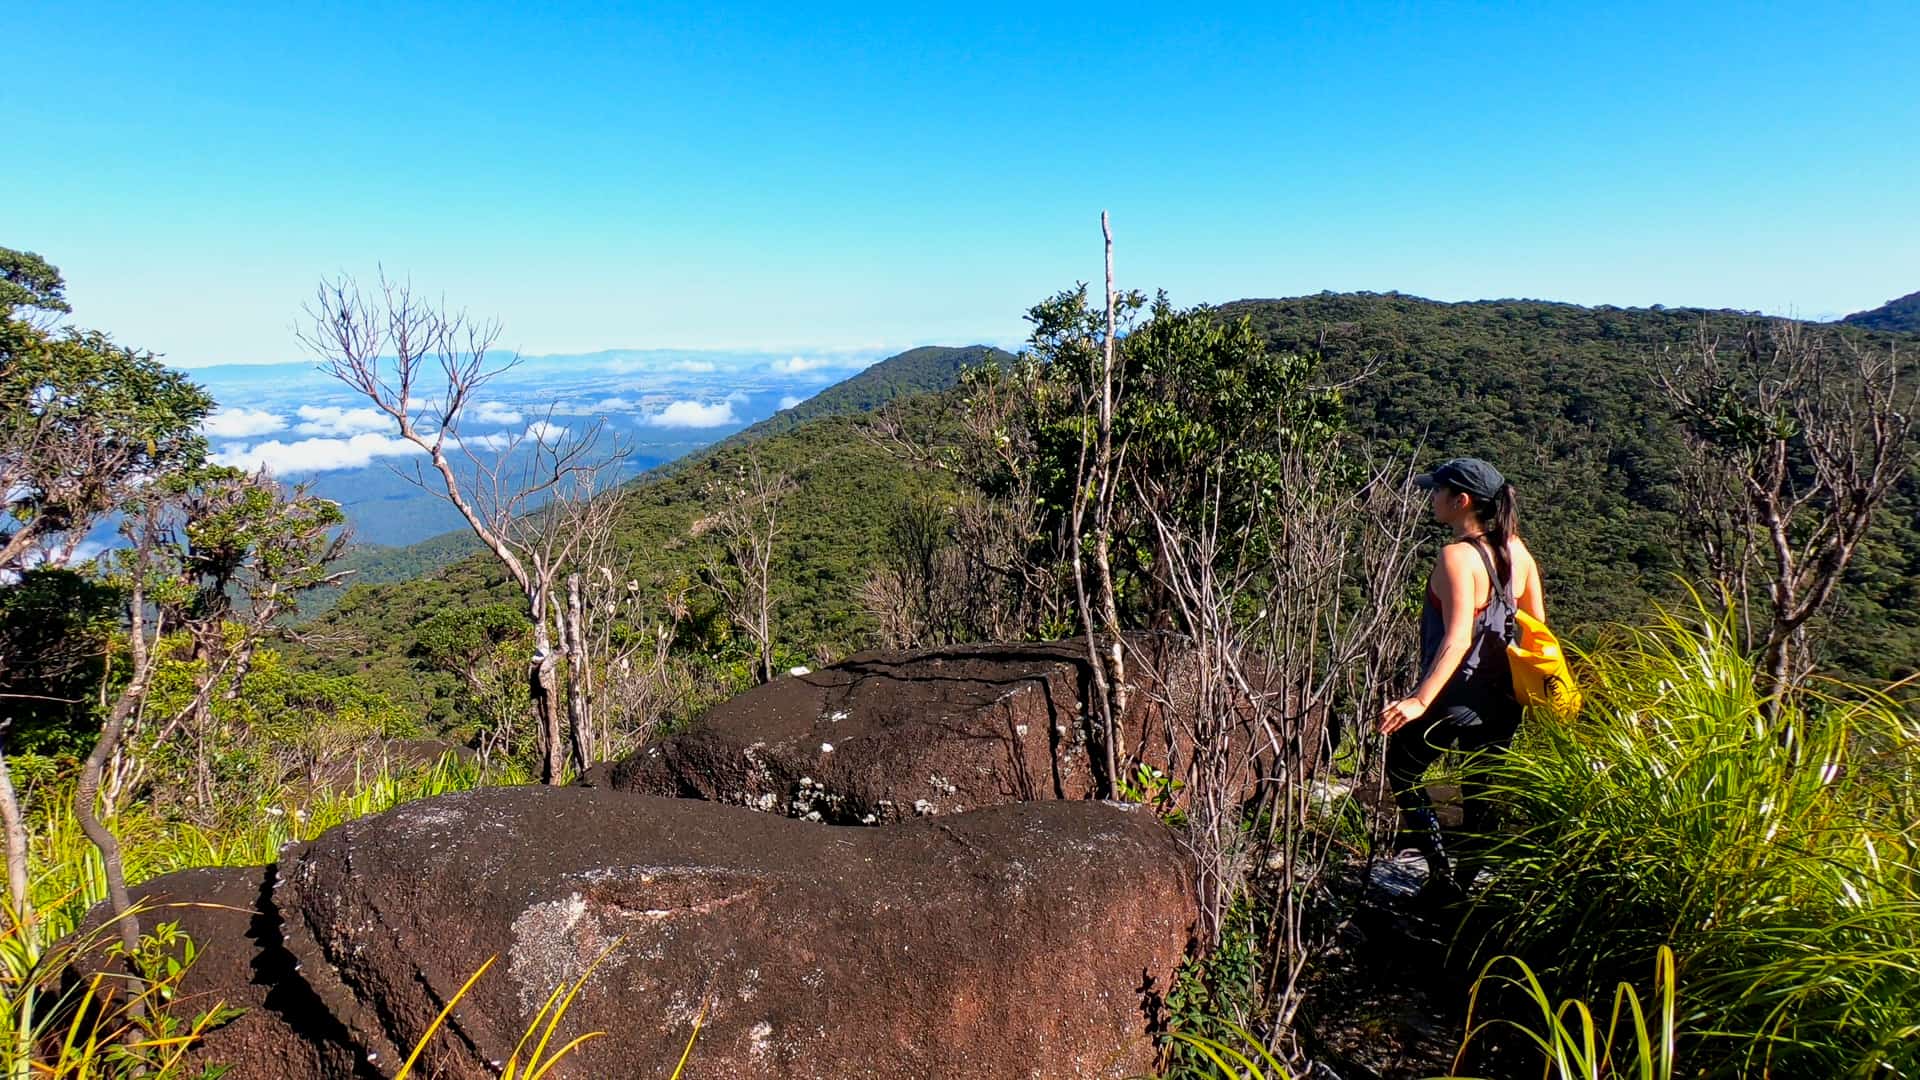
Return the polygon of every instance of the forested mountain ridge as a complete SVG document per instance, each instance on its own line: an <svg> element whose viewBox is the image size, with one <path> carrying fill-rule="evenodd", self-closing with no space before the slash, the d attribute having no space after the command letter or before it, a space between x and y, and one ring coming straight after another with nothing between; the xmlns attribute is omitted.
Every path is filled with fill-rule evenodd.
<svg viewBox="0 0 1920 1080"><path fill-rule="evenodd" d="M1878 331L1913 333L1920 334L1920 292L1915 292L1892 300L1875 308L1849 315L1842 319L1843 323Z"/></svg>
<svg viewBox="0 0 1920 1080"><path fill-rule="evenodd" d="M1519 300L1442 303L1399 294L1323 294L1288 299L1239 301L1219 307L1222 317L1250 317L1279 349L1319 349L1336 375L1359 380L1345 394L1356 428L1383 444L1423 448L1423 460L1469 454L1493 461L1516 484L1523 529L1540 556L1557 622L1574 628L1635 619L1653 599L1678 601L1688 541L1675 479L1682 443L1656 381L1661 364L1685 364L1688 346L1703 333L1730 342L1769 321L1754 313L1686 308L1626 309ZM1910 472L1850 574L1835 617L1847 632L1827 636L1841 652L1829 659L1849 672L1894 678L1920 668L1920 495ZM1910 363L1920 351L1920 338L1866 332L1900 342Z"/></svg>
<svg viewBox="0 0 1920 1080"><path fill-rule="evenodd" d="M1012 360L1012 354L992 346L976 345L961 347L923 346L889 357L795 405L749 427L731 438L750 438L789 430L804 422L824 416L871 412L891 400L910 395L946 390L957 384L962 370L985 363Z"/></svg>
<svg viewBox="0 0 1920 1080"><path fill-rule="evenodd" d="M1681 443L1653 381L1662 354L1683 349L1701 333L1737 336L1758 322L1750 313L1681 309L1615 309L1526 301L1443 303L1395 294L1322 294L1289 299L1237 301L1215 309L1223 318L1249 317L1279 350L1319 349L1335 377L1358 379L1344 393L1354 428L1383 447L1416 454L1422 462L1460 454L1484 456L1506 471L1521 492L1523 529L1542 561L1555 623L1581 641L1601 624L1643 616L1650 601L1679 599L1685 536L1673 480ZM663 581L691 582L701 560L691 529L708 512L707 483L743 462L748 448L794 482L776 555L781 583L777 620L782 644L796 658L867 645L874 630L856 595L877 563L897 510L930 485L936 493L952 482L944 473L915 469L866 438L857 416L794 419L785 429L755 437L744 432L634 483L623 538L629 550L645 554ZM510 594L488 559L470 558L416 581L357 587L317 628L355 644L330 656L308 658L333 673L366 672L396 698L427 704L445 721L451 686L407 658L420 622L442 612L504 599ZM1920 502L1910 484L1897 495L1850 577L1837 619L1848 629L1835 664L1884 678L1920 667ZM932 438L951 423L962 402L950 392L908 396L898 412Z"/></svg>

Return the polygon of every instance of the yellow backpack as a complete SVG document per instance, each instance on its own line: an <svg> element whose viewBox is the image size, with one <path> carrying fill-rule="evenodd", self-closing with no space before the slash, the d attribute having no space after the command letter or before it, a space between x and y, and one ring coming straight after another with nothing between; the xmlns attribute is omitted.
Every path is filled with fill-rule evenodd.
<svg viewBox="0 0 1920 1080"><path fill-rule="evenodd" d="M1559 718L1571 718L1579 713L1582 703L1582 695L1574 680L1561 645L1546 624L1523 611L1514 611L1517 631L1507 648L1511 677L1516 698L1522 706L1545 708Z"/></svg>

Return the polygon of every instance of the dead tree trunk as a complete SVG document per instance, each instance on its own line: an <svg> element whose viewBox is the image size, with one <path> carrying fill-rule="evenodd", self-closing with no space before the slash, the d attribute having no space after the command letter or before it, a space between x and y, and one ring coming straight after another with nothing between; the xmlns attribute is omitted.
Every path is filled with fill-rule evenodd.
<svg viewBox="0 0 1920 1080"><path fill-rule="evenodd" d="M587 647L585 634L581 574L570 573L567 580L568 594L562 629L565 638L568 668L568 718L571 728L576 773L584 773L595 760L598 748L595 728L592 680L592 660Z"/></svg>
<svg viewBox="0 0 1920 1080"><path fill-rule="evenodd" d="M29 892L28 842L24 817L6 759L5 724L0 723L0 825L4 830L9 907L16 927L24 927L33 912Z"/></svg>

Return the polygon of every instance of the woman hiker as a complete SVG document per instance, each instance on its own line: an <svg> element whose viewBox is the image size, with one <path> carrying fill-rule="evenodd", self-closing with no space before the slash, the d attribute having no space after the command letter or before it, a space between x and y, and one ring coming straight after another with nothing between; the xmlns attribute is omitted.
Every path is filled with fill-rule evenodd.
<svg viewBox="0 0 1920 1080"><path fill-rule="evenodd" d="M1513 637L1513 613L1516 607L1544 621L1545 612L1538 565L1519 537L1514 489L1494 467L1476 458L1455 458L1414 479L1417 486L1430 491L1433 518L1451 529L1454 539L1441 550L1431 574L1420 622L1422 677L1411 694L1384 707L1378 725L1387 737L1386 772L1403 815L1402 829L1411 832L1429 862L1429 886L1462 888L1471 881L1457 881L1421 776L1449 746L1469 753L1506 748L1522 716L1511 684L1506 645ZM1483 799L1464 778L1461 787L1464 832L1471 835L1485 827Z"/></svg>

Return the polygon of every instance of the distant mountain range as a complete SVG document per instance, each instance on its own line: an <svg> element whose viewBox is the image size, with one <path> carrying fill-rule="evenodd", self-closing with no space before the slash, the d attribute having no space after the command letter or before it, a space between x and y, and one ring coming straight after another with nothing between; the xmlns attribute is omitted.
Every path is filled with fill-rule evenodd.
<svg viewBox="0 0 1920 1080"><path fill-rule="evenodd" d="M1846 316L1841 322L1848 324L1885 332L1920 333L1920 292L1915 292L1890 301L1878 307Z"/></svg>

